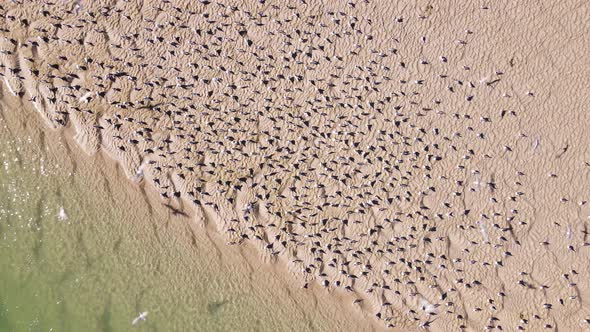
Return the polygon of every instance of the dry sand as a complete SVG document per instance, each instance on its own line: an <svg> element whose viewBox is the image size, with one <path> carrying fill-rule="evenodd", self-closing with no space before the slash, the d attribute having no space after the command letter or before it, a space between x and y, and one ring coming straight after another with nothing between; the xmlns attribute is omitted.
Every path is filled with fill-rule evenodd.
<svg viewBox="0 0 590 332"><path fill-rule="evenodd" d="M353 310L348 301L334 301L333 293L303 289L286 274L282 265L264 263L252 246L226 246L224 236L204 229L191 221L193 216L175 215L170 209L162 208L164 202L147 181L132 186L116 162L99 152L92 156L87 156L73 140L71 129L60 131L48 129L32 107L19 107L17 98L6 96L0 101L0 298L0 331L152 331L306 331L381 330L376 320L369 327L359 311ZM147 320L131 326L132 319L145 310L149 312Z"/></svg>
<svg viewBox="0 0 590 332"><path fill-rule="evenodd" d="M587 233L590 163L587 134L590 116L583 108L588 95L589 4L575 1L286 1L56 1L11 1L2 4L3 28L0 44L4 87L33 105L52 128L73 128L76 140L89 155L102 149L122 165L129 179L150 182L177 214L194 210L196 222L225 235L229 244L249 243L258 249L263 261L282 261L303 286L317 284L338 296L347 293L352 305L385 327L426 328L433 331L468 330L584 330L590 328Z"/></svg>

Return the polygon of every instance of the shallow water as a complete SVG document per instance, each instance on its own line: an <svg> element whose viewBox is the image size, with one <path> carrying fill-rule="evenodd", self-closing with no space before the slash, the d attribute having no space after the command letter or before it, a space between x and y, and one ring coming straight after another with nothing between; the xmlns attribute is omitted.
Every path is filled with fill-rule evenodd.
<svg viewBox="0 0 590 332"><path fill-rule="evenodd" d="M203 331L340 330L345 324L348 328L361 329L356 324L339 319L337 309L324 300L314 297L311 293L287 287L282 279L245 258L240 248L225 248L190 219L171 216L158 199L150 196L149 190L127 181L117 166L100 156L90 157L81 154L63 134L42 129L36 119L17 113L23 111L2 106L0 122L0 303L0 331ZM131 321L143 311L149 312L146 320L132 326Z"/></svg>

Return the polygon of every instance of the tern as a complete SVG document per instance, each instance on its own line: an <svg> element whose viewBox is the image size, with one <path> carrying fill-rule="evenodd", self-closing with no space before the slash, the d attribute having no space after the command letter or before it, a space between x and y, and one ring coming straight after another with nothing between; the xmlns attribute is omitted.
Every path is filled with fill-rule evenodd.
<svg viewBox="0 0 590 332"><path fill-rule="evenodd" d="M132 325L135 325L141 321L145 321L148 314L147 310L146 312L141 312L138 317L137 317L132 321Z"/></svg>

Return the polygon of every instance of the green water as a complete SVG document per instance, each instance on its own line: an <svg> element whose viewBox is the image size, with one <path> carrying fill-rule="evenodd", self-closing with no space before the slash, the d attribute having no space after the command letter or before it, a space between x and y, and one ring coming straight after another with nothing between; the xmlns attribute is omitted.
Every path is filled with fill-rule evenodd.
<svg viewBox="0 0 590 332"><path fill-rule="evenodd" d="M42 129L36 117L2 106L0 123L0 331L314 331L341 330L352 323L334 319L338 312L326 302L302 291L290 289L275 275L262 271L257 265L241 257L240 248L222 249L202 228L187 218L174 217L158 206L161 202L147 194L147 190L126 180L114 164L105 163L101 156L92 158L82 155L75 145L61 134ZM143 311L148 311L147 320L131 325L133 318Z"/></svg>

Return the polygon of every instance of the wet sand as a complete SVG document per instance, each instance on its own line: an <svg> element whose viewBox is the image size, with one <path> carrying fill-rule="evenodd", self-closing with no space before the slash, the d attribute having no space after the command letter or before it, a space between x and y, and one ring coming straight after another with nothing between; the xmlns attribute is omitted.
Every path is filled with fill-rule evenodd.
<svg viewBox="0 0 590 332"><path fill-rule="evenodd" d="M1 56L5 89L36 109L49 127L67 131L88 155L103 153L120 163L128 179L149 184L174 215L190 214L196 228L205 226L210 234L221 234L229 245L256 248L255 255L268 266L282 265L303 288L326 288L326 293L367 316L366 323L392 328L446 330L581 330L589 328L587 235L590 158L587 135L590 116L584 111L588 82L588 4L573 2L399 2L380 1L152 1L94 2L3 4L4 23Z"/></svg>
<svg viewBox="0 0 590 332"><path fill-rule="evenodd" d="M66 132L54 131L44 126L33 110L26 108L12 108L0 101L0 253L0 331L225 331L233 330L264 331L298 330L303 331L363 330L367 327L360 314L348 309L346 303L333 302L333 297L322 291L311 292L294 285L284 272L260 261L252 248L225 246L223 238L191 223L191 217L176 216L163 206L160 198L144 184L133 184L116 163L100 153L92 157L87 156ZM132 320L146 310L148 319L131 326Z"/></svg>

